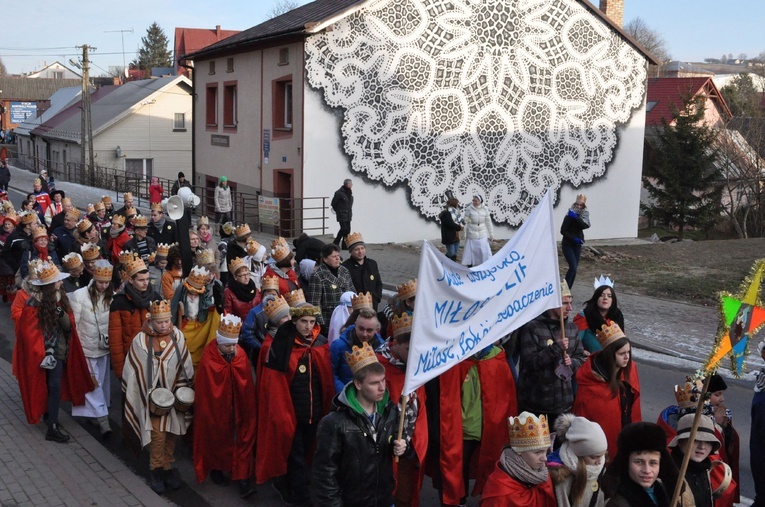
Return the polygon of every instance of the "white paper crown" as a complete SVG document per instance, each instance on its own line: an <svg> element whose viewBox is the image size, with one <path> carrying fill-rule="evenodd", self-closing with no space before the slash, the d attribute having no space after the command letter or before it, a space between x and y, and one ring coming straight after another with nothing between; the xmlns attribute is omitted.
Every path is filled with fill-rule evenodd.
<svg viewBox="0 0 765 507"><path fill-rule="evenodd" d="M595 277L594 284L594 288L597 289L602 286L607 286L613 288L614 286L614 282L609 278L611 277L605 277L601 274L599 279Z"/></svg>

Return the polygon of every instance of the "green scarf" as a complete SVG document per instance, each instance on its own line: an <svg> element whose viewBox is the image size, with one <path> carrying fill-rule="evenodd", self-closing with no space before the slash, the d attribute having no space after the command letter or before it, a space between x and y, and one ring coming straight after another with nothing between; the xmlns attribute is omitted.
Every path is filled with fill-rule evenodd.
<svg viewBox="0 0 765 507"><path fill-rule="evenodd" d="M354 384L350 382L346 389L346 396L349 406L356 412L363 415L367 415L364 409L360 404L357 397L357 390ZM389 393L386 388L382 401L377 402L376 413L382 414L389 401Z"/></svg>

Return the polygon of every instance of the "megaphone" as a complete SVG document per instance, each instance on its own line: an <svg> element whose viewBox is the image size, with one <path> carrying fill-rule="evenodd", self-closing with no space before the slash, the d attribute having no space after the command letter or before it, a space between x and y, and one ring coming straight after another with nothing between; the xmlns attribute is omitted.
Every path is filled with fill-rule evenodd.
<svg viewBox="0 0 765 507"><path fill-rule="evenodd" d="M184 216L184 205L183 201L180 196L176 195L172 196L166 200L166 209L168 217L173 220L177 220Z"/></svg>
<svg viewBox="0 0 765 507"><path fill-rule="evenodd" d="M177 195L181 200L184 205L189 207L198 206L202 200L196 195L195 195L191 189L187 187L181 187L178 191Z"/></svg>

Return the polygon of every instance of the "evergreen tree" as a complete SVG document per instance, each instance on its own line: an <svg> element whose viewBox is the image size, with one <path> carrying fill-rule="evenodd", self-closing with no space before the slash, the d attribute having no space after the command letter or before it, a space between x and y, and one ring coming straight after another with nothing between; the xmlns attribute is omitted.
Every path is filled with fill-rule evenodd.
<svg viewBox="0 0 765 507"><path fill-rule="evenodd" d="M655 221L678 228L678 238L683 239L684 229L689 226L707 229L719 220L721 212L722 175L717 163L718 151L715 145L715 132L702 123L705 109L704 97L685 97L681 109L673 108L672 121L662 120L663 125L655 137L653 158L644 160L643 183L651 198L651 204L642 206Z"/></svg>
<svg viewBox="0 0 765 507"><path fill-rule="evenodd" d="M730 83L720 89L720 91L734 116L757 116L760 111L759 103L761 98L761 94L754 82L751 74L743 73L734 77Z"/></svg>
<svg viewBox="0 0 765 507"><path fill-rule="evenodd" d="M147 30L147 35L141 39L142 46L138 51L138 55L130 64L131 68L136 68L144 70L150 70L151 68L168 67L173 67L173 61L170 50L168 48L169 40L162 29L155 21Z"/></svg>

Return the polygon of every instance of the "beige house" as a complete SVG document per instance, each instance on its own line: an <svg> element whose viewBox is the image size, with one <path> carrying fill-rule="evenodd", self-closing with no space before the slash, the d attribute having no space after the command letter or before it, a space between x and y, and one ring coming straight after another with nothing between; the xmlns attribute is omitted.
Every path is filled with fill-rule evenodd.
<svg viewBox="0 0 765 507"><path fill-rule="evenodd" d="M184 75L128 82L124 85L102 87L91 95L93 145L96 166L123 169L137 178L149 178L153 175L175 180L178 171L189 171L191 164L191 132L192 114L191 83ZM81 164L81 127L80 102L75 100L57 114L49 118L19 138L19 155L22 160L32 160L36 166L43 165L57 173L70 173Z"/></svg>

